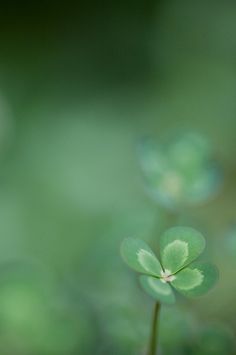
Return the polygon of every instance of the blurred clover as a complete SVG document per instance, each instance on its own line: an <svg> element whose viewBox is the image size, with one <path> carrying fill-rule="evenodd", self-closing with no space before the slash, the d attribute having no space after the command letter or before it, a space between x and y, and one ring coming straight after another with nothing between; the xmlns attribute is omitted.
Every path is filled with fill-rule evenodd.
<svg viewBox="0 0 236 355"><path fill-rule="evenodd" d="M212 159L212 153L208 141L202 137L194 133L186 133L176 137L171 142L167 142L159 145L150 139L143 140L139 147L140 159L141 166L146 182L147 188L152 197L162 205L168 208L176 208L187 205L192 205L204 202L218 191L220 180L220 171L217 165Z"/></svg>
<svg viewBox="0 0 236 355"><path fill-rule="evenodd" d="M191 297L199 296L207 292L215 283L218 277L218 270L212 265L207 263L203 264L192 263L203 251L205 247L205 238L197 231L188 227L174 227L167 230L162 236L160 242L161 264L153 252L145 242L138 239L128 238L123 241L121 248L121 254L126 263L133 269L143 274L140 278L141 285L146 292L160 302L171 304L175 302L175 296L172 287L183 295Z"/></svg>

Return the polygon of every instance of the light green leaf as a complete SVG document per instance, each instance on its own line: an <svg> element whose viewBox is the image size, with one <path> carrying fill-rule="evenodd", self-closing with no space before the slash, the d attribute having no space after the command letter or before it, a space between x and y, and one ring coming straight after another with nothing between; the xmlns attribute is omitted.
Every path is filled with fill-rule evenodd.
<svg viewBox="0 0 236 355"><path fill-rule="evenodd" d="M160 241L160 245L161 259L164 269L170 271L171 273L175 273L192 262L194 260L201 254L205 247L205 240L201 233L189 227L174 227L167 230L162 236Z"/></svg>
<svg viewBox="0 0 236 355"><path fill-rule="evenodd" d="M126 263L132 268L137 271L143 273L156 276L160 276L161 272L161 267L160 263L148 245L144 241L137 239L130 238L126 238L123 242L121 246L121 254Z"/></svg>
<svg viewBox="0 0 236 355"><path fill-rule="evenodd" d="M172 281L174 286L184 291L188 291L191 290L196 287L201 285L203 283L204 277L202 273L199 269L195 268L194 269L188 268L186 268L184 269L175 275L175 279Z"/></svg>
<svg viewBox="0 0 236 355"><path fill-rule="evenodd" d="M170 285L160 280L150 276L144 276L144 275L140 277L140 281L143 289L151 296L157 300L164 303L173 304L175 301L175 296Z"/></svg>
<svg viewBox="0 0 236 355"><path fill-rule="evenodd" d="M175 280L173 280L171 284L181 293L187 296L199 296L207 292L211 288L213 287L216 282L218 278L218 271L213 265L209 264L198 264L196 263L182 270L175 275Z"/></svg>

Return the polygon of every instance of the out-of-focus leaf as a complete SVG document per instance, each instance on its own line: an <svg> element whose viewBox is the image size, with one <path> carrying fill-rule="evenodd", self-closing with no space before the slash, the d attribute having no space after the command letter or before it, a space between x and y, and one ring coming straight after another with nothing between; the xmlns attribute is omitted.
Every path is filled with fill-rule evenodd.
<svg viewBox="0 0 236 355"><path fill-rule="evenodd" d="M189 132L175 137L169 141L158 145L150 139L143 140L139 147L141 167L145 178L147 188L151 196L161 204L168 208L174 209L184 205L190 205L203 202L213 195L218 189L221 178L220 170L213 161L210 147L208 142L205 138L195 133Z"/></svg>

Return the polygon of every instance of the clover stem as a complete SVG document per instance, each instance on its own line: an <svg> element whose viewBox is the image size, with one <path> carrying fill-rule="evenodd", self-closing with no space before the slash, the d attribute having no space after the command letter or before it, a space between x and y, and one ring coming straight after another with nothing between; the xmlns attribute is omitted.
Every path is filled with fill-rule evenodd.
<svg viewBox="0 0 236 355"><path fill-rule="evenodd" d="M149 345L148 355L157 355L158 339L158 333L157 335L158 329L158 319L160 310L160 306L161 306L159 302L156 302L154 308L153 312L152 325L150 340Z"/></svg>

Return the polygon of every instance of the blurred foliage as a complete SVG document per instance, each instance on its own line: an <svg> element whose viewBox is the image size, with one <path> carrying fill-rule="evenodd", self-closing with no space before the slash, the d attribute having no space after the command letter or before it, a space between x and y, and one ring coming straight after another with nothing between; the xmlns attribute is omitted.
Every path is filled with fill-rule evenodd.
<svg viewBox="0 0 236 355"><path fill-rule="evenodd" d="M144 142L141 147L141 164L146 180L148 189L153 197L160 203L169 208L180 209L189 205L206 201L209 197L217 191L220 177L219 168L212 164L210 157L209 146L207 141L199 135L191 133L187 133L178 137L173 138L162 146L155 146L154 142L149 141Z"/></svg>
<svg viewBox="0 0 236 355"><path fill-rule="evenodd" d="M231 330L226 327L219 324L212 324L214 325L209 325L202 328L199 332L198 338L193 350L193 354L201 354L206 355L215 354L213 355L222 354L230 354L235 352L235 341L234 336Z"/></svg>
<svg viewBox="0 0 236 355"><path fill-rule="evenodd" d="M225 233L225 237L223 241L224 247L226 250L226 254L227 252L229 257L230 256L233 258L235 258L236 252L236 227L235 222L233 225L229 226L228 230Z"/></svg>
<svg viewBox="0 0 236 355"><path fill-rule="evenodd" d="M229 228L235 221L236 182L235 155L236 104L235 97L236 82L235 63L236 33L236 3L229 1L135 1L99 2L3 2L0 15L0 165L0 352L5 355L47 355L104 354L131 355L144 354L148 338L152 303L139 289L134 276L128 272L119 255L120 242L127 236L140 237L157 249L159 234L167 225L183 223L200 229L206 237L208 248L205 252L220 269L220 282L212 292L198 300L186 302L180 297L177 309L171 308L163 312L161 336L163 354L215 354L229 355L236 353L230 334L235 335L235 261L227 249ZM164 142L166 137L188 132L205 137L212 147L213 158L222 168L224 180L218 195L203 205L195 205L186 209L177 217L170 216L148 196L143 188L142 175L135 149L141 137L153 137L153 142ZM228 331L206 330L206 325L214 321Z"/></svg>

